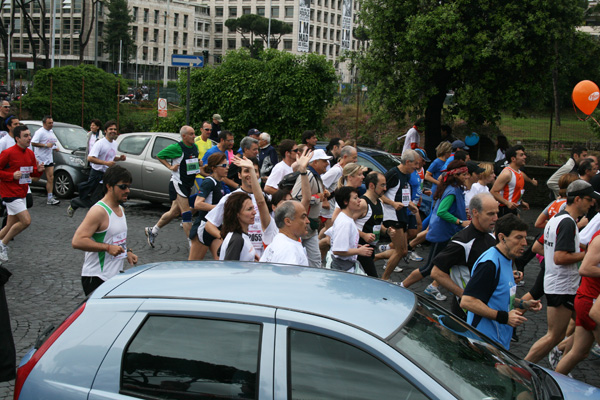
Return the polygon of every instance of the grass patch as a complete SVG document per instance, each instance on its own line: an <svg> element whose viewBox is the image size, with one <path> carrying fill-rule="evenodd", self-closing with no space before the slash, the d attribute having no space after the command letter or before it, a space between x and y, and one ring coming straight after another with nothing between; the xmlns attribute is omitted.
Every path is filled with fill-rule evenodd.
<svg viewBox="0 0 600 400"><path fill-rule="evenodd" d="M512 144L518 140L527 141L546 141L549 139L550 125L550 116L532 115L527 118L514 118L510 116L503 116L498 125L498 127ZM561 115L561 126L557 126L553 121L552 128L552 141L577 142L587 142L594 139L594 135L590 130L587 122L578 120L572 109L571 112L565 110Z"/></svg>

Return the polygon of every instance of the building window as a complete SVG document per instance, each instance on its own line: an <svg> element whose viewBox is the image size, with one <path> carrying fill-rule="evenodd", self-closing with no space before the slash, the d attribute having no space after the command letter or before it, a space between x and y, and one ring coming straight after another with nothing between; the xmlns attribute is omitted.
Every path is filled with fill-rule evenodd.
<svg viewBox="0 0 600 400"><path fill-rule="evenodd" d="M176 46L178 45L178 36L179 32L175 31L174 33L173 40L173 45Z"/></svg>
<svg viewBox="0 0 600 400"><path fill-rule="evenodd" d="M323 19L324 23L327 23L328 21L328 16L329 16L328 12L324 12L323 15Z"/></svg>
<svg viewBox="0 0 600 400"><path fill-rule="evenodd" d="M236 39L228 39L228 49L235 49L236 47Z"/></svg>
<svg viewBox="0 0 600 400"><path fill-rule="evenodd" d="M284 41L284 50L292 50L292 40L286 39Z"/></svg>
<svg viewBox="0 0 600 400"><path fill-rule="evenodd" d="M317 27L316 30L316 37L319 38L321 37L321 27Z"/></svg>
<svg viewBox="0 0 600 400"><path fill-rule="evenodd" d="M132 28L132 38L135 43L137 40L138 32L138 28L139 27L135 26L133 27Z"/></svg>
<svg viewBox="0 0 600 400"><path fill-rule="evenodd" d="M135 22L137 21L138 11L138 7L133 7L132 10L132 14L133 22Z"/></svg>
<svg viewBox="0 0 600 400"><path fill-rule="evenodd" d="M274 18L279 18L279 8L278 6L274 6L272 7L271 8L271 17Z"/></svg>
<svg viewBox="0 0 600 400"><path fill-rule="evenodd" d="M208 32L210 31L210 24L206 23L208 24L205 24L205 31Z"/></svg>
<svg viewBox="0 0 600 400"><path fill-rule="evenodd" d="M187 46L188 34L189 33L184 32L183 35L183 40L182 44L183 46Z"/></svg>
<svg viewBox="0 0 600 400"><path fill-rule="evenodd" d="M71 50L71 46L70 39L63 39L63 55L69 55ZM37 47L39 44L34 42L34 43Z"/></svg>
<svg viewBox="0 0 600 400"><path fill-rule="evenodd" d="M158 24L159 22L159 12L158 10L154 10L154 24Z"/></svg>
<svg viewBox="0 0 600 400"><path fill-rule="evenodd" d="M222 44L222 40L220 39L215 39L215 45L215 49L222 49L223 45Z"/></svg>
<svg viewBox="0 0 600 400"><path fill-rule="evenodd" d="M243 7L242 12L243 10L243 15L247 15L251 14L251 8L249 7Z"/></svg>
<svg viewBox="0 0 600 400"><path fill-rule="evenodd" d="M153 61L158 61L158 48L153 48Z"/></svg>
<svg viewBox="0 0 600 400"><path fill-rule="evenodd" d="M188 15L184 15L183 24L183 28L187 28L188 26Z"/></svg>
<svg viewBox="0 0 600 400"><path fill-rule="evenodd" d="M286 6L285 9L285 17L288 18L292 18L294 15L294 7L292 6Z"/></svg>
<svg viewBox="0 0 600 400"><path fill-rule="evenodd" d="M262 16L264 17L265 15L265 7L257 7L256 10L257 15Z"/></svg>
<svg viewBox="0 0 600 400"><path fill-rule="evenodd" d="M237 7L229 7L229 17L232 18L237 18Z"/></svg>
<svg viewBox="0 0 600 400"><path fill-rule="evenodd" d="M100 37L102 37L103 32L103 28L104 22L98 22L98 32L99 30L98 35Z"/></svg>
<svg viewBox="0 0 600 400"><path fill-rule="evenodd" d="M20 42L19 38L14 38L13 41L12 48L15 53L20 53Z"/></svg>
<svg viewBox="0 0 600 400"><path fill-rule="evenodd" d="M180 14L176 13L174 15L174 25L176 28L179 24L179 15Z"/></svg>
<svg viewBox="0 0 600 400"><path fill-rule="evenodd" d="M223 17L223 7L216 7L215 10L215 16L218 17Z"/></svg>
<svg viewBox="0 0 600 400"><path fill-rule="evenodd" d="M158 43L159 30L158 29L154 29L153 34L153 41L157 43Z"/></svg>
<svg viewBox="0 0 600 400"><path fill-rule="evenodd" d="M81 18L73 18L73 26L74 34L79 34L80 31L81 33Z"/></svg>
<svg viewBox="0 0 600 400"><path fill-rule="evenodd" d="M339 41L340 41L341 31L339 30L337 30L336 35L336 40Z"/></svg>
<svg viewBox="0 0 600 400"><path fill-rule="evenodd" d="M223 31L223 24L221 23L215 23L215 33L222 33Z"/></svg>
<svg viewBox="0 0 600 400"><path fill-rule="evenodd" d="M340 26L341 24L341 17L339 14L337 17L337 25Z"/></svg>
<svg viewBox="0 0 600 400"><path fill-rule="evenodd" d="M330 16L330 23L333 24L334 22L335 15L332 13ZM339 18L338 20L338 26L339 24Z"/></svg>
<svg viewBox="0 0 600 400"><path fill-rule="evenodd" d="M315 52L318 54L320 50L320 43L317 42L315 46Z"/></svg>
<svg viewBox="0 0 600 400"><path fill-rule="evenodd" d="M71 29L71 22L70 18L66 18L62 19L62 29L63 33L70 33Z"/></svg>
<svg viewBox="0 0 600 400"><path fill-rule="evenodd" d="M148 49L147 47L143 47L142 55L142 59L143 61L147 61L148 59Z"/></svg>
<svg viewBox="0 0 600 400"><path fill-rule="evenodd" d="M144 28L143 33L143 42L148 42L148 28Z"/></svg>
<svg viewBox="0 0 600 400"><path fill-rule="evenodd" d="M144 14L143 21L144 23L148 23L149 21L149 9L144 9Z"/></svg>

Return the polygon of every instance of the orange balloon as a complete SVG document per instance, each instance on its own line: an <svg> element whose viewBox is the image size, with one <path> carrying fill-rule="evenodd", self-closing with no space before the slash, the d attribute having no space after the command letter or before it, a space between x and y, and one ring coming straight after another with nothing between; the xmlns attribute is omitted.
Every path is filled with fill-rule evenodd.
<svg viewBox="0 0 600 400"><path fill-rule="evenodd" d="M597 85L593 81L585 80L580 82L575 86L573 90L572 97L573 102L583 113L587 115L591 115L597 106L600 99L600 91Z"/></svg>

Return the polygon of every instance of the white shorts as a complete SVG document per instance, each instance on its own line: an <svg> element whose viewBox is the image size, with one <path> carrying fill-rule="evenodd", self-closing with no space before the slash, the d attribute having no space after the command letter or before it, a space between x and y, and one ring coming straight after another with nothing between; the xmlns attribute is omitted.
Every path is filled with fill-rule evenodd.
<svg viewBox="0 0 600 400"><path fill-rule="evenodd" d="M26 202L26 198L20 198L9 202L5 202L6 207L8 216L9 215L16 215L22 212L27 210Z"/></svg>

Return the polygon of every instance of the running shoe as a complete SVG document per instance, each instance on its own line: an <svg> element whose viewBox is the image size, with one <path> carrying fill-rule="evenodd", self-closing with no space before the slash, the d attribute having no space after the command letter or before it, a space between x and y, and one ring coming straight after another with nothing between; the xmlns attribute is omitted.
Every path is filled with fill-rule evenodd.
<svg viewBox="0 0 600 400"><path fill-rule="evenodd" d="M552 370L555 370L557 365L559 362L562 356L562 352L558 349L558 346L555 346L550 352L548 355L548 360L551 366Z"/></svg>
<svg viewBox="0 0 600 400"><path fill-rule="evenodd" d="M407 256L409 260L418 262L423 261L423 257L421 257L414 251L409 251L407 255Z"/></svg>
<svg viewBox="0 0 600 400"><path fill-rule="evenodd" d="M597 342L592 348L590 351L591 354L596 357L600 357L600 346Z"/></svg>
<svg viewBox="0 0 600 400"><path fill-rule="evenodd" d="M57 205L61 202L53 196L47 199L47 205Z"/></svg>
<svg viewBox="0 0 600 400"><path fill-rule="evenodd" d="M447 298L445 295L441 294L439 290L434 286L430 284L424 291L424 293L434 298L439 301L447 300L445 299Z"/></svg>
<svg viewBox="0 0 600 400"><path fill-rule="evenodd" d="M69 206L67 210L67 213L68 217L72 218L73 217L76 210L70 205Z"/></svg>
<svg viewBox="0 0 600 400"><path fill-rule="evenodd" d="M404 269L398 266L397 265L394 269L394 272L399 273L401 273L403 270Z"/></svg>
<svg viewBox="0 0 600 400"><path fill-rule="evenodd" d="M9 261L8 256L8 246L7 246L2 243L0 243L0 261L5 262Z"/></svg>
<svg viewBox="0 0 600 400"><path fill-rule="evenodd" d="M390 248L389 244L384 244L386 245L379 245L377 248L378 252L384 252L390 249Z"/></svg>
<svg viewBox="0 0 600 400"><path fill-rule="evenodd" d="M157 235L152 232L153 227L145 227L144 230L145 230L145 234L147 237L147 241L149 245L153 248L155 247L154 242Z"/></svg>

